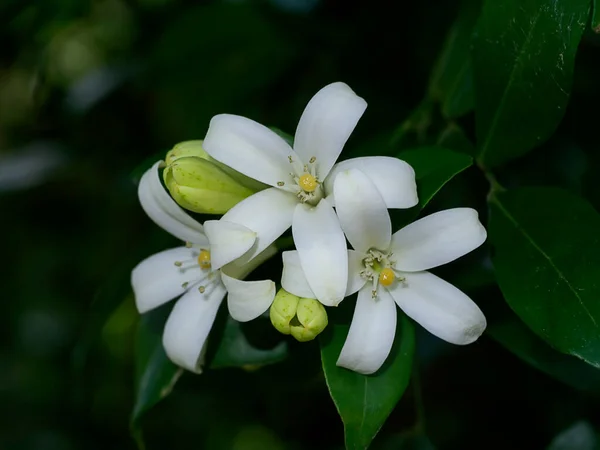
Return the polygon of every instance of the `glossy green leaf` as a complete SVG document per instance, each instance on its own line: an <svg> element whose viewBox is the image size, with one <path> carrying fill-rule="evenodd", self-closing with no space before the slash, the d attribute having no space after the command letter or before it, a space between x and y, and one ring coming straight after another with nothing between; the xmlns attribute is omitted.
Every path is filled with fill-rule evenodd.
<svg viewBox="0 0 600 450"><path fill-rule="evenodd" d="M579 421L557 435L552 441L548 447L548 450L598 450L600 447L600 443L592 426L587 422L583 421Z"/></svg>
<svg viewBox="0 0 600 450"><path fill-rule="evenodd" d="M407 388L410 379L415 342L413 323L404 315L399 312L398 323L394 345L386 362L376 374L367 376L336 366L336 362L345 341L349 329L348 325L330 325L331 333L320 339L323 369L329 391L344 424L346 449L366 449L369 445Z"/></svg>
<svg viewBox="0 0 600 450"><path fill-rule="evenodd" d="M488 326L486 333L526 363L562 382L577 389L593 392L600 392L600 370L599 370L572 356L560 353L553 349L536 335L517 318L513 316Z"/></svg>
<svg viewBox="0 0 600 450"><path fill-rule="evenodd" d="M497 166L522 155L544 142L554 131L562 118L569 98L572 82L575 55L586 24L590 6L589 0L487 0L484 4L475 39L473 56L476 105L476 123L479 153L478 160L487 167Z"/></svg>
<svg viewBox="0 0 600 450"><path fill-rule="evenodd" d="M161 308L145 314L141 317L138 327L135 346L135 382L136 396L131 418L131 431L141 447L143 446L141 437L140 420L143 414L164 398L170 394L176 382L184 371L175 365L168 359L162 344L162 334L165 318L170 308Z"/></svg>
<svg viewBox="0 0 600 450"><path fill-rule="evenodd" d="M255 347L249 342L242 329L241 323L228 316L225 325L224 329L214 356L210 364L210 368L241 367L257 367L282 361L287 357L288 351L287 343L283 341L279 343L271 349L262 349Z"/></svg>
<svg viewBox="0 0 600 450"><path fill-rule="evenodd" d="M481 0L463 0L459 15L446 36L445 43L432 74L429 85L429 96L441 103L442 114L447 118L459 117L473 109L474 105L471 53L471 38L481 7Z"/></svg>
<svg viewBox="0 0 600 450"><path fill-rule="evenodd" d="M532 330L559 351L579 357L596 367L600 367L600 273L600 215L584 200L563 190L552 188L523 188L512 191L499 192L492 196L489 229L489 240L495 249L492 258L497 280L508 304Z"/></svg>
<svg viewBox="0 0 600 450"><path fill-rule="evenodd" d="M415 171L417 183L419 202L416 208L417 212L424 208L441 188L455 176L467 168L472 165L472 158L465 154L456 152L440 147L424 147L401 152L398 157L411 165Z"/></svg>

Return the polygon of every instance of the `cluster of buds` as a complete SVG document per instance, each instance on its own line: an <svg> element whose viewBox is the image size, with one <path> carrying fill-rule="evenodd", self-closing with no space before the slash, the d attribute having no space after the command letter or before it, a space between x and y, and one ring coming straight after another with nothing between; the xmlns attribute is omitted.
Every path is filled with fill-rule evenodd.
<svg viewBox="0 0 600 450"><path fill-rule="evenodd" d="M286 291L282 288L277 293L270 309L270 318L273 325L279 332L288 335L292 335L297 341L304 342L312 340L324 330L328 323L328 319L326 311L324 307L318 300L309 298L301 298Z"/></svg>

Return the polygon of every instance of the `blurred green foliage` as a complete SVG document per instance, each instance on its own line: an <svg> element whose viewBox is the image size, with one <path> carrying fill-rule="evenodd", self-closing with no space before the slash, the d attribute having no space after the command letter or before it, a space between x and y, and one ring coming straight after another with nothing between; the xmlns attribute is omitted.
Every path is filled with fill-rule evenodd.
<svg viewBox="0 0 600 450"><path fill-rule="evenodd" d="M176 242L147 219L136 201L138 169L180 141L203 138L212 115L224 112L240 114L292 134L306 101L323 85L341 79L370 103L343 155L396 154L405 147L440 145L472 156L476 133L468 45L479 1L374 2L309 0L217 1L165 0L54 0L34 1L4 0L0 6L0 203L3 250L0 373L1 404L0 448L12 450L136 449L128 431L134 399L134 344L139 318L130 295L129 270L143 258ZM512 349L504 318L521 325L490 281L487 247L437 272L469 293L498 327L475 344L458 350L417 329L416 370L418 374L372 445L374 449L432 448L449 449L543 449L575 434L595 448L594 427L600 422L597 379L564 355L559 355L533 334L523 338L540 359L514 349L516 357L493 339ZM325 385L317 343L288 342L291 359L263 367L229 368L226 362L198 377L184 373L172 394L141 418L147 449L342 449L345 431ZM554 185L584 196L596 209L600 206L597 105L600 101L600 38L587 26L575 63L573 91L558 130L522 159L497 169L503 186ZM481 173L467 163L445 168L456 175L424 210L471 205L484 212L487 186ZM269 328L268 318L240 326L256 349L276 349L281 337ZM525 127L545 112L532 107L522 119ZM485 79L494 80L494 74L479 75L475 90L486 89ZM515 28L520 41L527 20ZM581 375L586 391L576 388Z"/></svg>

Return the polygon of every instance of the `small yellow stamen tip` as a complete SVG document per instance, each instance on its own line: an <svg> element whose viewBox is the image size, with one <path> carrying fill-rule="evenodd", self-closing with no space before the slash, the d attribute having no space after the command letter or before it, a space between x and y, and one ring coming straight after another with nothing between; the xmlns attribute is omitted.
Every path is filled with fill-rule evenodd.
<svg viewBox="0 0 600 450"><path fill-rule="evenodd" d="M198 263L202 269L210 269L211 267L211 258L210 251L202 249L198 257Z"/></svg>
<svg viewBox="0 0 600 450"><path fill-rule="evenodd" d="M310 174L306 173L299 177L298 185L299 183L300 188L306 192L312 192L316 190L319 184L315 177Z"/></svg>
<svg viewBox="0 0 600 450"><path fill-rule="evenodd" d="M389 286L393 283L395 279L395 275L392 269L388 268L384 268L380 273L379 278L379 283L384 286Z"/></svg>

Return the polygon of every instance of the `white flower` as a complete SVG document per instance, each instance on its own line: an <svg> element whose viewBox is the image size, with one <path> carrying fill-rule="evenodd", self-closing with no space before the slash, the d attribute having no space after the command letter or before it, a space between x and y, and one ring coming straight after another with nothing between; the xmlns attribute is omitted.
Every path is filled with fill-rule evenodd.
<svg viewBox="0 0 600 450"><path fill-rule="evenodd" d="M395 303L409 316L434 335L453 344L462 345L475 341L486 328L486 319L475 303L457 288L425 270L451 262L480 246L486 240L486 231L479 221L477 212L470 208L449 209L425 217L391 234L391 221L384 202L371 180L358 169L350 169L339 174L335 181L334 188L340 222L354 250L349 250L349 276L346 295L359 292L350 330L336 365L365 374L373 373L379 369L389 354L393 343L396 327ZM284 252L283 288L296 295L311 297L310 287L302 275L296 252Z"/></svg>
<svg viewBox="0 0 600 450"><path fill-rule="evenodd" d="M275 284L269 280L246 282L240 281L262 262L277 252L273 246L266 248L251 264L241 265L236 260L219 270L213 268L211 262L211 247L201 225L187 214L174 202L161 185L158 172L160 161L142 176L138 190L139 199L144 210L154 222L174 236L187 243L183 246L163 251L146 258L132 270L131 279L138 311L144 313L180 296L166 323L163 336L163 343L166 353L173 362L191 371L200 373L206 341L219 307L226 294L230 316L239 321L253 320L269 308L275 294ZM249 229L244 232L254 234Z"/></svg>
<svg viewBox="0 0 600 450"><path fill-rule="evenodd" d="M220 221L205 222L206 232L212 242L219 242L219 248L213 252L213 265L217 267L243 255L242 260L249 261L275 240L291 226L294 240L302 267L315 298L329 306L337 305L344 297L348 274L346 241L333 207L335 203L332 188L334 176L342 169L360 167L375 184L379 197L383 197L388 208L406 208L414 206L417 202L414 171L408 164L395 158L383 157L356 158L334 165L346 142L366 108L366 102L355 94L346 84L338 82L324 87L309 102L302 115L296 131L293 149L278 135L266 127L246 118L232 115L214 116L203 144L206 151L215 159L246 175L272 187L251 196L239 203L226 213ZM243 237L236 229L237 223L257 233L255 241Z"/></svg>

